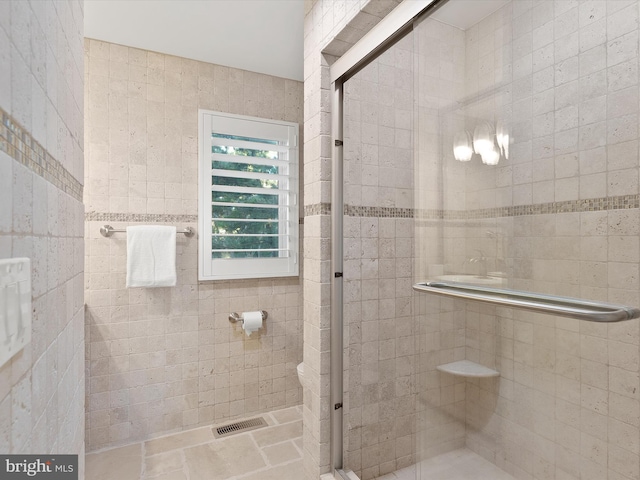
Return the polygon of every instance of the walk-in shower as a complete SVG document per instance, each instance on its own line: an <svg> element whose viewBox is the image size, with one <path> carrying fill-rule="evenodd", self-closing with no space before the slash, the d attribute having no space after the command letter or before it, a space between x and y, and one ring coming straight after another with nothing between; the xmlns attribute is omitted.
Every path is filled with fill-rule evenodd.
<svg viewBox="0 0 640 480"><path fill-rule="evenodd" d="M354 471L363 480L376 478L447 479L640 479L640 330L637 307L640 303L639 118L640 111L638 1L508 0L450 0L437 2L403 2L388 18L332 66L334 147L332 347L332 466Z"/></svg>

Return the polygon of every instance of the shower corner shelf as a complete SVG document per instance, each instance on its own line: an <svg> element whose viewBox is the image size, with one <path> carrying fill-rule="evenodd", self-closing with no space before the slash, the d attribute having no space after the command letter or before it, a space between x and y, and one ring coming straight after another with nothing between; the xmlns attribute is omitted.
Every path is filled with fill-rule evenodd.
<svg viewBox="0 0 640 480"><path fill-rule="evenodd" d="M454 375L467 377L480 378L498 377L501 374L497 371L489 368L468 360L463 360L436 366L437 370Z"/></svg>

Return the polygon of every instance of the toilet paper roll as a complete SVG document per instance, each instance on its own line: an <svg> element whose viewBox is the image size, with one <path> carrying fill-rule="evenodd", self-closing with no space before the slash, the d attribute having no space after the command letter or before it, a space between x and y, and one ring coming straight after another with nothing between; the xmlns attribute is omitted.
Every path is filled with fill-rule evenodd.
<svg viewBox="0 0 640 480"><path fill-rule="evenodd" d="M244 319L242 327L248 337L251 333L261 328L263 323L261 311L252 311L248 312L243 312L243 317Z"/></svg>

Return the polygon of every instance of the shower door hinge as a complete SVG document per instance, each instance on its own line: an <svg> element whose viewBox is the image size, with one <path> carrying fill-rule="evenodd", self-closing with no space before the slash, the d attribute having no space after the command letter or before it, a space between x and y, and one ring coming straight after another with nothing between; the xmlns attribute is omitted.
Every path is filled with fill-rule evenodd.
<svg viewBox="0 0 640 480"><path fill-rule="evenodd" d="M335 272L334 277L337 278L343 277L343 272Z"/></svg>
<svg viewBox="0 0 640 480"><path fill-rule="evenodd" d="M334 406L334 410L338 410L338 409L342 408L342 403L336 403Z"/></svg>
<svg viewBox="0 0 640 480"><path fill-rule="evenodd" d="M335 140L335 146L338 147L343 146L343 141L341 140Z"/></svg>

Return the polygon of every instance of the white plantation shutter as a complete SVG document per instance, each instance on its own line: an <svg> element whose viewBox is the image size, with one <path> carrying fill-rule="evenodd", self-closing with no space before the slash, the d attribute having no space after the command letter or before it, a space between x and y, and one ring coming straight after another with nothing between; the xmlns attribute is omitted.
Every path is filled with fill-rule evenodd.
<svg viewBox="0 0 640 480"><path fill-rule="evenodd" d="M297 276L299 271L298 250L299 246L298 227L299 210L298 201L298 124L200 110L199 167L199 280L207 280Z"/></svg>

